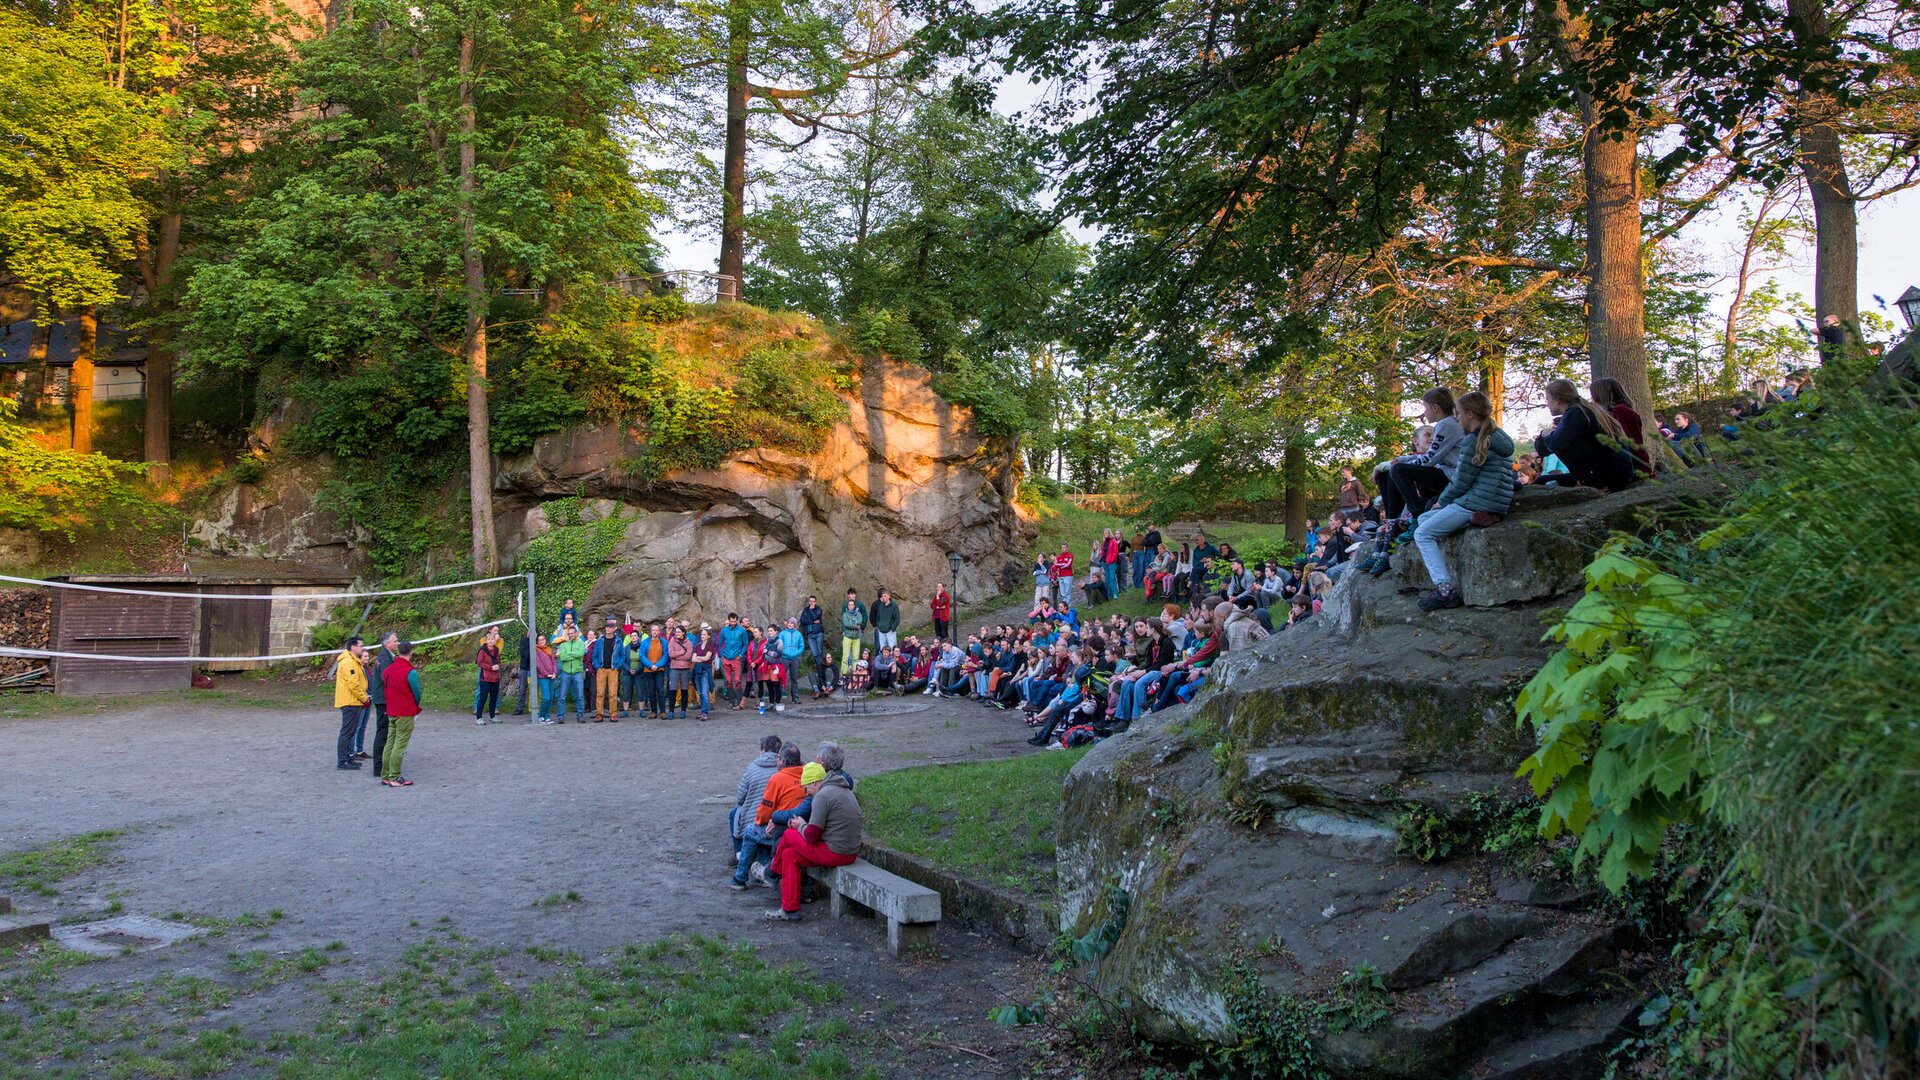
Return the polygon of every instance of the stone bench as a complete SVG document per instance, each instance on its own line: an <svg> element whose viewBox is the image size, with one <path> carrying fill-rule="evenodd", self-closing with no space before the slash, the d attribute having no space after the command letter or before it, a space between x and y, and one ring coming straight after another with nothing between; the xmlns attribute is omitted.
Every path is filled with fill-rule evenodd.
<svg viewBox="0 0 1920 1080"><path fill-rule="evenodd" d="M889 955L897 958L905 946L931 947L941 914L940 894L861 859L842 867L810 867L809 874L830 892L830 913L837 918L843 916L848 902L871 911L887 921Z"/></svg>

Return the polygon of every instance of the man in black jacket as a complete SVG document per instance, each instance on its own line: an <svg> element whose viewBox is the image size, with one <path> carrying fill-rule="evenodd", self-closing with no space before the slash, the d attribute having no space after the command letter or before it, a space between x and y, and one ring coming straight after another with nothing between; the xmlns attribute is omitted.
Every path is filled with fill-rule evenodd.
<svg viewBox="0 0 1920 1080"><path fill-rule="evenodd" d="M803 610L798 617L798 627L804 638L807 650L812 659L813 679L816 698L824 696L822 672L825 660L824 640L825 636L824 612L817 597L809 595Z"/></svg>

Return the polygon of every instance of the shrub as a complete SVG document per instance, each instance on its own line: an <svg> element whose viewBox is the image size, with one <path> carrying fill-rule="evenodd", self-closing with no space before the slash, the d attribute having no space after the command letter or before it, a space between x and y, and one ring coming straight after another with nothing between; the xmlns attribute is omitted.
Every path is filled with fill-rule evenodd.
<svg viewBox="0 0 1920 1080"><path fill-rule="evenodd" d="M866 350L883 354L898 360L911 363L920 361L924 351L923 337L905 313L892 309L864 307L854 313L850 324L855 340Z"/></svg>
<svg viewBox="0 0 1920 1080"><path fill-rule="evenodd" d="M101 455L47 449L34 440L30 431L17 422L18 401L0 396L0 525L31 529L72 539L83 530L149 522L167 513L136 486L145 466L128 464Z"/></svg>

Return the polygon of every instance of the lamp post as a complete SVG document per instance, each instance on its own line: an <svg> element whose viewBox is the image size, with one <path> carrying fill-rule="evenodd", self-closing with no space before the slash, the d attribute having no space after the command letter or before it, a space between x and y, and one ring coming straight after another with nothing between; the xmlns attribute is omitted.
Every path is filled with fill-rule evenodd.
<svg viewBox="0 0 1920 1080"><path fill-rule="evenodd" d="M1895 303L1910 332L1916 330L1920 330L1920 286L1909 286L1897 299Z"/></svg>
<svg viewBox="0 0 1920 1080"><path fill-rule="evenodd" d="M953 587L951 591L951 603L953 610L950 635L957 638L958 634L957 629L960 625L957 606L958 576L964 559L958 552L950 552L948 558L952 577Z"/></svg>

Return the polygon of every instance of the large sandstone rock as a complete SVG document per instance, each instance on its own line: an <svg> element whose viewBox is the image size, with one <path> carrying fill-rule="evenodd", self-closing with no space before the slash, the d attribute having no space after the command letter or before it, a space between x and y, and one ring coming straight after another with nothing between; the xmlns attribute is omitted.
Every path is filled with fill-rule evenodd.
<svg viewBox="0 0 1920 1080"><path fill-rule="evenodd" d="M1428 614L1417 610L1412 550L1396 555L1393 575L1343 579L1323 615L1222 660L1198 702L1154 715L1089 752L1067 778L1058 837L1062 925L1083 934L1107 917L1109 884L1125 889L1132 903L1124 930L1093 976L1152 1039L1197 1042L1234 1041L1227 988L1242 965L1270 991L1311 1003L1333 1000L1341 974L1366 961L1380 973L1393 999L1389 1017L1368 1031L1313 1032L1319 1063L1336 1076L1592 1076L1639 998L1617 963L1628 932L1608 919L1583 911L1578 889L1524 879L1484 855L1426 865L1398 850L1408 810L1459 818L1478 792L1522 792L1513 772L1531 746L1511 712L1513 692L1546 660L1543 624L1577 597L1581 568L1611 528L1641 527L1712 483L1699 479L1604 497L1564 493L1529 496L1509 521L1450 542L1449 554L1475 606Z"/></svg>
<svg viewBox="0 0 1920 1080"><path fill-rule="evenodd" d="M715 469L672 472L648 482L622 466L642 446L632 426L612 424L585 426L541 439L528 454L501 463L496 481L502 550L515 553L550 526L544 503L581 492L589 498L588 514L632 516L612 568L585 602L588 610L627 610L644 617L718 618L731 610L761 616L797 611L812 592L832 611L849 585L868 598L883 583L916 607L936 582L951 582L950 551L964 557L957 592L962 605L1017 585L1020 568L1011 562L1032 535L1012 507L1017 471L1015 447L976 435L969 412L935 395L924 369L876 360L867 364L847 422L835 426L819 453L803 456L762 448L737 454Z"/></svg>
<svg viewBox="0 0 1920 1080"><path fill-rule="evenodd" d="M235 484L219 491L199 508L190 534L206 548L218 552L289 560L324 567L340 567L356 575L370 568L365 552L368 533L318 504L318 493L329 474L326 461L275 465L259 483ZM267 443L278 441L278 429L269 424ZM276 410L275 417L283 416L287 410Z"/></svg>

